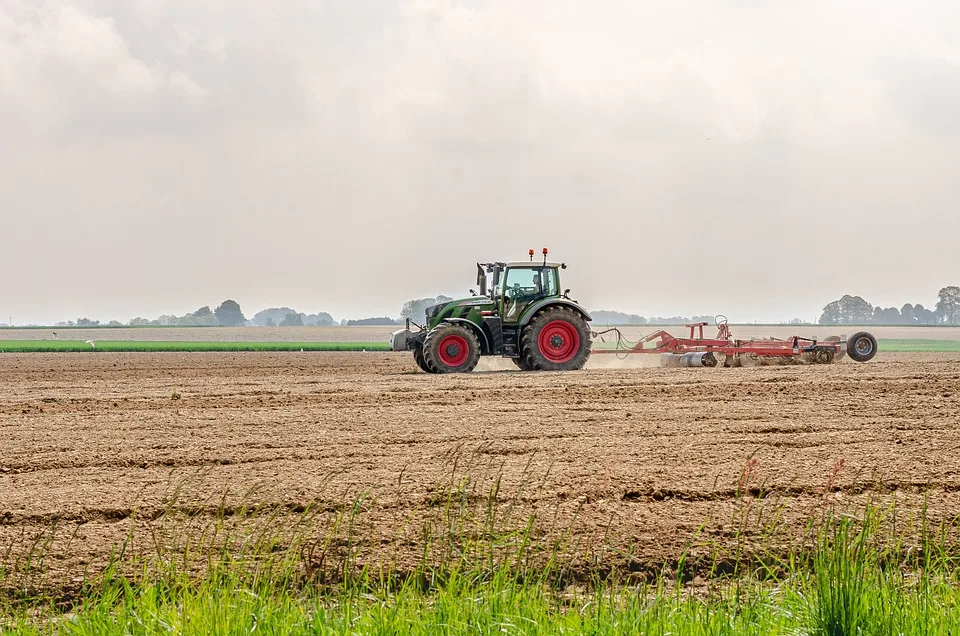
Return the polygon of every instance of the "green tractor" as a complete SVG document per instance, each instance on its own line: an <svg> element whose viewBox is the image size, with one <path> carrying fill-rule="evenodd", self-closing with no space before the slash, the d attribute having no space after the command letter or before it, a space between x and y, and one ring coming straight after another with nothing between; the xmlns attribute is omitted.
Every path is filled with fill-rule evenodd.
<svg viewBox="0 0 960 636"><path fill-rule="evenodd" d="M426 310L426 325L420 326L408 320L406 328L393 333L390 347L394 351L411 351L418 366L427 373L465 373L475 369L481 355L498 355L512 360L523 371L560 371L581 369L586 363L591 353L590 315L575 301L568 297L569 289L561 291L559 270L567 268L565 264L546 261L548 250L544 248L542 262L533 262L534 251L530 250L530 261L477 263L477 281L480 291L471 297L433 306ZM411 323L420 329L410 330Z"/></svg>

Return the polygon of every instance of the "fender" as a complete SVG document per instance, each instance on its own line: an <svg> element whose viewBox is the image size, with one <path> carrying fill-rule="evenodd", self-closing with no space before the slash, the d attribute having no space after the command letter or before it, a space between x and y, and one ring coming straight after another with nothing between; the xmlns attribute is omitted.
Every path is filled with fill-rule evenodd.
<svg viewBox="0 0 960 636"><path fill-rule="evenodd" d="M445 322L454 323L460 323L464 324L471 329L481 342L481 346L483 347L482 351L489 353L490 349L489 339L482 329L478 327L475 323L463 318L445 318L440 321L441 323Z"/></svg>
<svg viewBox="0 0 960 636"><path fill-rule="evenodd" d="M562 298L547 298L534 303L527 309L518 326L522 327L529 323L533 316L542 309L551 306L564 306L573 309L581 315L587 321L592 321L592 317L579 305L573 301Z"/></svg>

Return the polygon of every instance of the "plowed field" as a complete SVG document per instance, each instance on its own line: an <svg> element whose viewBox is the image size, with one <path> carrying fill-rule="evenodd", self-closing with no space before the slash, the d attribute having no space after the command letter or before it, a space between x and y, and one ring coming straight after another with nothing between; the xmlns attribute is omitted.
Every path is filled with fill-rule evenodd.
<svg viewBox="0 0 960 636"><path fill-rule="evenodd" d="M906 515L921 508L925 492L931 516L944 520L960 515L960 356L953 354L881 354L869 364L722 369L599 368L560 374L515 372L509 363L483 361L480 372L455 377L420 374L406 354L299 353L201 354L3 355L0 359L0 546L8 572L25 572L31 562L30 586L69 587L107 563L111 551L129 539L123 558L156 550L160 525L169 539L169 518L178 514L199 529L212 518L236 515L241 505L268 504L278 525L314 506L335 515L363 496L356 517L357 560L403 568L419 559L425 520L436 519L446 490L471 480L462 500L480 511L498 501L497 525L537 515L537 537L545 542L569 532L573 545L605 547L593 557L602 565L640 570L675 561L692 544L694 557L773 534L780 540L801 537L805 521L828 505L850 501L897 502Z"/></svg>

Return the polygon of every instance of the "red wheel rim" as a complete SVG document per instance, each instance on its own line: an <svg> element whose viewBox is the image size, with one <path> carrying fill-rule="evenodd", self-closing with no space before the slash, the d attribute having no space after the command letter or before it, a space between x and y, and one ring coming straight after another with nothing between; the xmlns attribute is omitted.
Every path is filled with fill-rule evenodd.
<svg viewBox="0 0 960 636"><path fill-rule="evenodd" d="M566 363L575 357L580 347L580 335L575 326L568 322L561 320L555 320L546 324L540 332L538 338L538 344L540 352L548 361L555 363Z"/></svg>
<svg viewBox="0 0 960 636"><path fill-rule="evenodd" d="M465 338L459 335L451 334L441 339L438 345L438 357L443 364L449 367L458 367L465 363L469 355L469 347Z"/></svg>

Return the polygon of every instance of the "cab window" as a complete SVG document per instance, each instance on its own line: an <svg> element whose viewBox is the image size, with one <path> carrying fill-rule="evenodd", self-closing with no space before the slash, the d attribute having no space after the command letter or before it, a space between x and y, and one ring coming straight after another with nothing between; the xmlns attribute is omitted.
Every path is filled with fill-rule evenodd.
<svg viewBox="0 0 960 636"><path fill-rule="evenodd" d="M511 268L506 274L504 293L506 297L514 300L525 299L531 299L551 295L557 295L558 289L557 272L552 268Z"/></svg>

